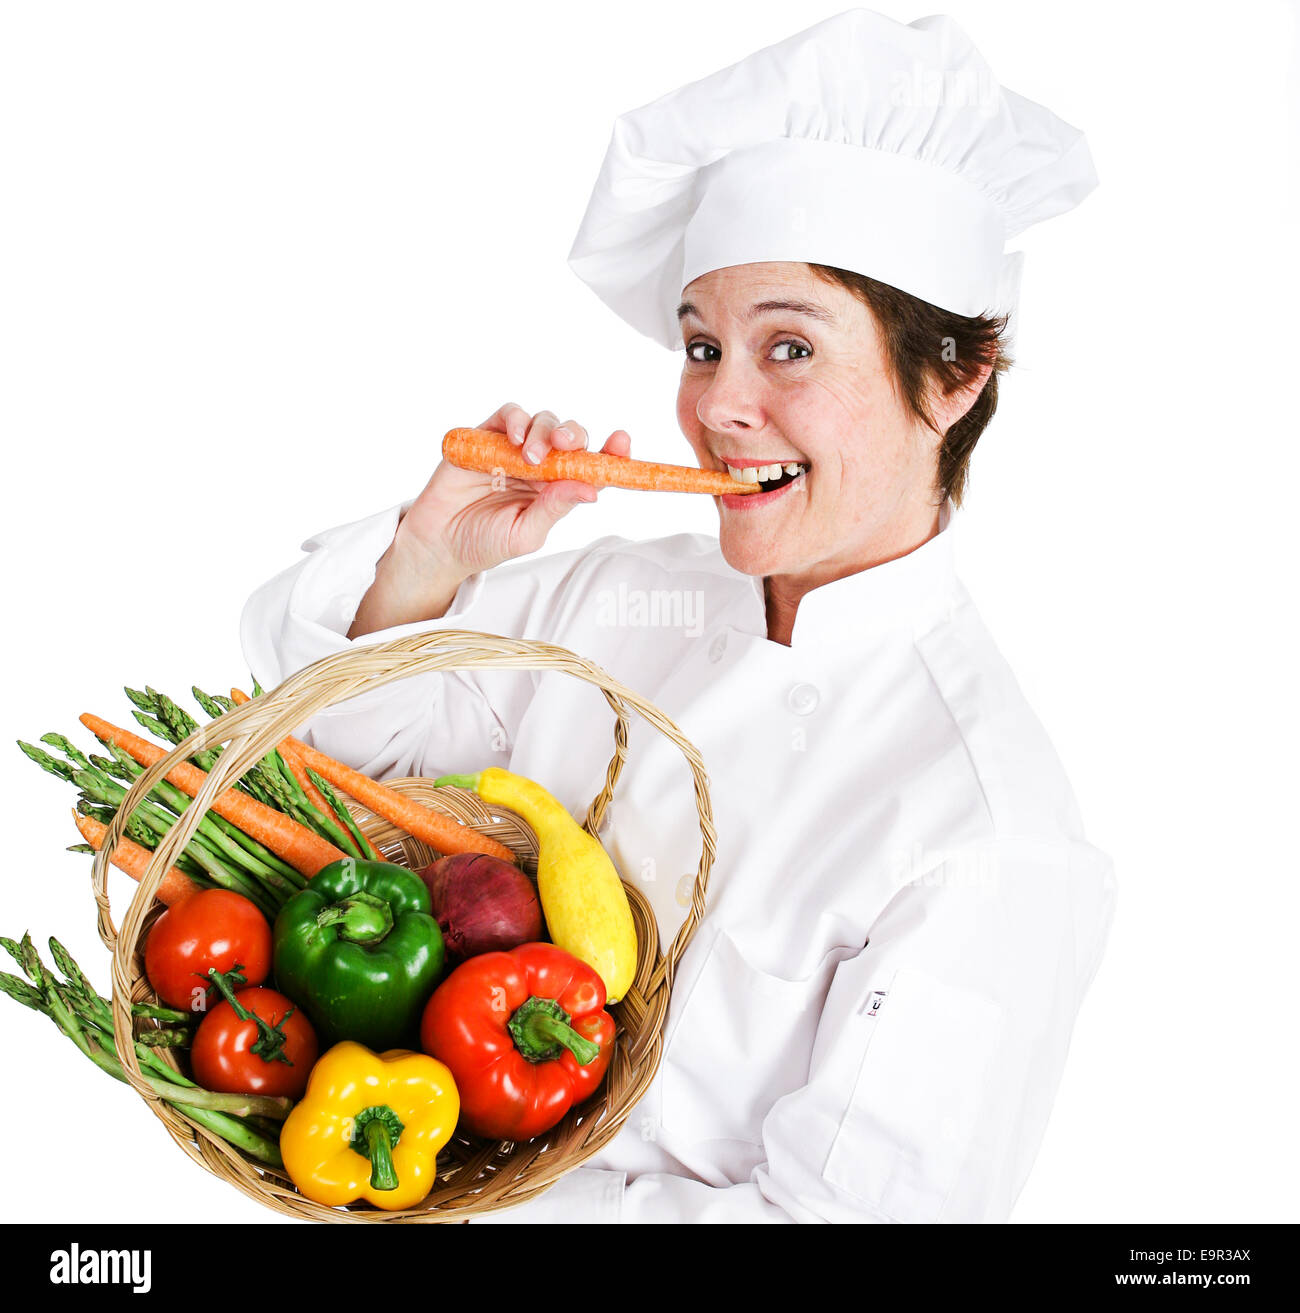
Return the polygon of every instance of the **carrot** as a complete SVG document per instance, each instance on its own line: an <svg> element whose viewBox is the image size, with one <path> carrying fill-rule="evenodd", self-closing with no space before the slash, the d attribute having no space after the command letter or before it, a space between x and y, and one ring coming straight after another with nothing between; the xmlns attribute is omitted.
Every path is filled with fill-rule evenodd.
<svg viewBox="0 0 1300 1313"><path fill-rule="evenodd" d="M421 805L293 737L287 737L279 746L280 751L295 754L303 764L374 812L444 854L467 852L483 853L517 864L518 858L509 848L448 816ZM251 700L242 690L231 688L231 699L239 706Z"/></svg>
<svg viewBox="0 0 1300 1313"><path fill-rule="evenodd" d="M211 805L212 810L264 845L308 878L331 862L344 858L347 854L293 819L231 787L220 794ZM81 723L103 742L114 742L142 766L152 766L166 754L163 748L87 712L80 717ZM181 762L170 771L165 779L191 797L195 797L207 778L207 773L188 762Z"/></svg>
<svg viewBox="0 0 1300 1313"><path fill-rule="evenodd" d="M281 744L278 749L285 763L312 805L326 817L333 816L332 810L323 796L311 781L301 760L293 750Z"/></svg>
<svg viewBox="0 0 1300 1313"><path fill-rule="evenodd" d="M390 822L444 854L469 852L487 854L517 864L517 856L506 846L449 816L426 807L291 737L288 741L293 750L300 754L305 765L314 770L330 783Z"/></svg>
<svg viewBox="0 0 1300 1313"><path fill-rule="evenodd" d="M118 842L110 858L110 862L139 882L142 878L153 856L151 851L123 836ZM164 875L156 892L157 899L168 906L172 906L198 891L199 887L183 872L172 865ZM87 842L99 852L102 848L108 827L91 817L81 815L73 811L73 817L78 829Z"/></svg>
<svg viewBox="0 0 1300 1313"><path fill-rule="evenodd" d="M293 748L283 741L279 746L281 756L315 807L326 817L341 823L354 841L361 847L363 856L375 861L384 861L382 856L354 823L347 822L344 804L339 800L337 808L326 799L311 779L301 758Z"/></svg>
<svg viewBox="0 0 1300 1313"><path fill-rule="evenodd" d="M308 777L306 768L297 754L287 743L280 743L278 750L311 804L326 817L331 817L333 812L327 801ZM231 699L235 704L241 706L251 700L250 696L237 688L231 688Z"/></svg>
<svg viewBox="0 0 1300 1313"><path fill-rule="evenodd" d="M499 472L523 480L548 482L565 479L579 480L595 486L719 495L761 492L762 484L744 483L720 471L642 461L600 452L551 450L538 465L530 464L503 433L463 428L450 430L444 437L442 453L445 460L460 468L487 473Z"/></svg>

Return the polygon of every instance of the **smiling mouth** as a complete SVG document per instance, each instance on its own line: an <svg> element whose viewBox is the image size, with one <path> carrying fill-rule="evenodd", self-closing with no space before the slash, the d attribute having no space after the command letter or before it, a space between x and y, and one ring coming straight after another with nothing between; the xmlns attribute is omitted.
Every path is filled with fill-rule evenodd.
<svg viewBox="0 0 1300 1313"><path fill-rule="evenodd" d="M811 467L805 462L793 462L751 463L739 466L724 462L724 467L732 478L744 483L760 485L764 493L774 491L791 483L805 473Z"/></svg>

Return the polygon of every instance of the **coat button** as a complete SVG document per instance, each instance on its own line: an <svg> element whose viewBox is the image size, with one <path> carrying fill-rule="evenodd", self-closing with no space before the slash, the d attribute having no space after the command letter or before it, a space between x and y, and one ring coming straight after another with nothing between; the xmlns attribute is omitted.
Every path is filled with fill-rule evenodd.
<svg viewBox="0 0 1300 1313"><path fill-rule="evenodd" d="M720 632L714 636L708 651L709 662L718 663L724 655L727 645L727 637L725 632Z"/></svg>
<svg viewBox="0 0 1300 1313"><path fill-rule="evenodd" d="M790 710L799 715L804 716L812 714L819 704L820 694L815 686L805 683L800 683L790 689L787 700Z"/></svg>

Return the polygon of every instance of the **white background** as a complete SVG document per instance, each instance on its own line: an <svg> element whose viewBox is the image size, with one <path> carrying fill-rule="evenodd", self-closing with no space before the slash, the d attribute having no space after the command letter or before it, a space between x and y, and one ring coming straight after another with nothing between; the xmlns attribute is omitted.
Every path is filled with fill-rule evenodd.
<svg viewBox="0 0 1300 1313"><path fill-rule="evenodd" d="M221 689L245 680L236 622L251 589L292 562L309 533L397 502L423 486L445 428L480 421L507 398L583 421L598 439L625 426L639 456L689 462L672 415L678 359L621 325L564 264L616 115L841 10L842 3L719 0L706 4L72 4L46 0L0 7L0 419L4 433L8 643L3 739L76 731L81 710L127 719L122 684ZM1295 12L1283 4L953 2L948 5L1006 84L1086 130L1103 184L1079 209L1028 235L1018 366L976 455L969 505L958 522L961 572L1070 770L1093 840L1115 857L1121 897L1110 949L1080 1018L1056 1111L1015 1221L1296 1220L1294 941L1297 931L1294 560L1289 519L1296 489L1295 184ZM267 1220L273 1216L188 1161L134 1093L94 1071L46 1021L0 998L7 1181L0 1217L30 1220ZM106 992L109 960L96 937L86 858L68 855L72 790L8 748L2 758L6 845L0 933L61 936ZM713 526L709 500L607 492L559 526L547 551L614 532L637 538ZM930 9L881 0L879 8L907 22Z"/></svg>

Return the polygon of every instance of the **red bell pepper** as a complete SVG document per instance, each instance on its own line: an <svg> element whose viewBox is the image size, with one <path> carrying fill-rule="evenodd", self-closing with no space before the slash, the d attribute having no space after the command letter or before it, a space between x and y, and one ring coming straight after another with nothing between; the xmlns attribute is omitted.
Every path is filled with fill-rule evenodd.
<svg viewBox="0 0 1300 1313"><path fill-rule="evenodd" d="M450 1068L461 1098L461 1126L475 1135L521 1142L549 1130L598 1087L612 1057L615 1023L604 1007L607 993L598 972L552 943L530 943L506 952L489 952L472 957L455 969L433 993L422 1017L422 1048Z"/></svg>

